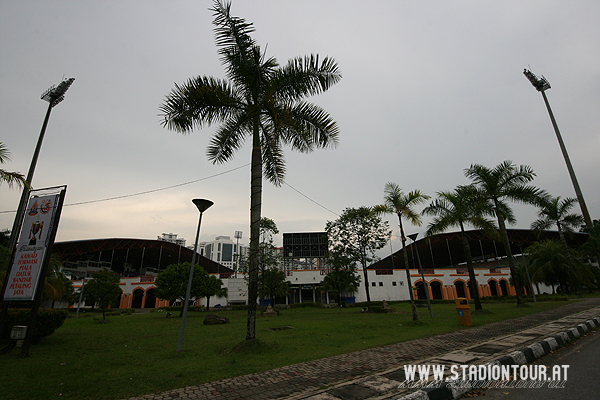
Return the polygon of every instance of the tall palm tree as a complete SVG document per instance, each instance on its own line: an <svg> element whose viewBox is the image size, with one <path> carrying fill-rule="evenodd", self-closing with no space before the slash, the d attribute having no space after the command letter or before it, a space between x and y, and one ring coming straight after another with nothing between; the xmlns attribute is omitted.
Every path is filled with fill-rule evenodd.
<svg viewBox="0 0 600 400"><path fill-rule="evenodd" d="M513 224L517 222L512 209L508 206L508 201L536 204L540 198L541 190L527 184L534 179L535 175L531 167L522 165L517 167L510 161L505 161L492 169L479 164L473 164L464 171L466 177L471 179L476 186L479 198L490 207L497 219L500 233L511 273L514 278L517 298L517 304L524 304L521 293L521 285L514 267L514 262L506 228L506 222Z"/></svg>
<svg viewBox="0 0 600 400"><path fill-rule="evenodd" d="M10 172L0 168L0 183L5 182L10 188L15 183L19 188L26 184L24 175L17 172ZM0 164L3 164L10 160L10 152L4 144L0 142Z"/></svg>
<svg viewBox="0 0 600 400"><path fill-rule="evenodd" d="M554 197L547 195L540 199L538 215L538 219L532 223L531 228L539 233L550 228L554 225L558 228L559 237L566 256L572 281L575 287L572 289L577 290L577 282L573 265L568 246L565 237L565 233L573 232L573 228L579 228L585 224L585 220L581 215L570 213L571 209L578 203L577 199L573 198L566 198L561 200L560 196Z"/></svg>
<svg viewBox="0 0 600 400"><path fill-rule="evenodd" d="M402 222L403 218L407 219L411 224L418 226L422 225L421 215L414 210L414 206L421 204L430 199L431 197L417 190L404 194L401 188L396 183L388 182L384 188L384 204L375 206L373 209L374 212L384 214L397 214L399 221L399 225L403 249L404 261L410 298L413 320L418 320L412 287L406 244L406 238Z"/></svg>
<svg viewBox="0 0 600 400"><path fill-rule="evenodd" d="M459 186L453 191L441 191L437 193L437 199L421 212L425 215L436 216L428 226L426 235L429 236L446 231L449 227L458 226L461 231L461 241L467 264L470 280L470 291L475 303L476 310L482 310L476 277L474 273L472 257L469 243L466 235L464 226L468 224L488 232L494 232L495 226L484 215L491 215L491 209L487 208L485 203L477 201L476 192L476 188L472 185L466 186Z"/></svg>
<svg viewBox="0 0 600 400"><path fill-rule="evenodd" d="M305 97L323 92L342 78L334 59L325 58L321 61L314 55L290 60L286 66L280 66L275 58L266 58L264 52L250 35L254 30L252 24L230 14L230 3L215 2L213 7L216 42L228 80L204 76L193 78L181 85L176 85L167 97L161 107L164 127L186 134L195 128L216 123L221 123L207 148L207 157L214 163L223 163L232 159L235 153L249 137L252 142L251 171L251 186L250 237L247 340L255 339L255 327L258 273L257 258L259 243L261 212L262 176L277 186L283 182L285 167L282 146L287 144L293 149L303 152L311 152L314 148L334 146L338 143L338 127L334 120L321 107L302 101Z"/></svg>

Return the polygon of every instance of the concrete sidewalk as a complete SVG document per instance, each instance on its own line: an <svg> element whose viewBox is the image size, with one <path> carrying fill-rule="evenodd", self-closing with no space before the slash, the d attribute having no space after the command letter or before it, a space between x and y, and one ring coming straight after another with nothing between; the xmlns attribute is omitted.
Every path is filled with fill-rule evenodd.
<svg viewBox="0 0 600 400"><path fill-rule="evenodd" d="M206 399L214 400L296 399L319 400L382 399L398 399L408 395L412 398L429 398L415 389L400 389L398 384L404 380L403 364L484 364L506 357L505 362L510 363L510 354L563 332L575 329L570 335L562 334L566 341L578 331L580 335L583 328L577 326L600 316L600 297L576 301L556 309L487 325L436 336L399 343L287 366L259 373L133 398L129 400Z"/></svg>

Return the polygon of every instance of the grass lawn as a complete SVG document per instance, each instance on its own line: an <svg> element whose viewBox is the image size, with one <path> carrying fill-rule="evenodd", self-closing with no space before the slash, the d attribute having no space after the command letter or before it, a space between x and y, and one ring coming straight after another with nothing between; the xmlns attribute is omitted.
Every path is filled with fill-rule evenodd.
<svg viewBox="0 0 600 400"><path fill-rule="evenodd" d="M17 348L7 355L0 355L0 398L7 400L51 399L60 397L64 399L121 399L148 393L153 393L266 370L286 365L467 328L460 325L453 304L433 304L434 319L430 318L427 308L418 308L421 324L413 324L408 302L391 305L399 312L395 314L376 314L362 313L360 308L331 309L319 308L283 309L279 317L258 317L256 333L261 345L251 354L234 353L229 351L245 339L247 311L219 311L214 313L231 319L231 323L223 325L203 325L205 313L188 313L182 353L176 351L181 320L175 316L168 318L161 312L107 317L109 323L101 324L89 317L69 318L61 328L38 344L32 347L28 358L22 359ZM516 303L484 303L482 307L490 313L473 315L473 322L475 326L559 307L569 303L564 301L532 302L530 307L516 307ZM293 329L273 331L268 329L290 325Z"/></svg>

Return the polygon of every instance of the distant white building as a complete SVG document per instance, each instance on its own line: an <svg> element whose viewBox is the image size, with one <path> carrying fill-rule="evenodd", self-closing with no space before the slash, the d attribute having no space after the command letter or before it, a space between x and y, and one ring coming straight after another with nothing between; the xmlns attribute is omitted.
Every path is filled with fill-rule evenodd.
<svg viewBox="0 0 600 400"><path fill-rule="evenodd" d="M198 253L209 259L229 268L235 270L236 262L240 257L242 259L248 255L248 247L240 244L238 249L238 243L233 241L230 236L217 236L214 241L200 243L198 249Z"/></svg>
<svg viewBox="0 0 600 400"><path fill-rule="evenodd" d="M186 240L184 238L180 238L176 237L178 236L177 234L169 233L162 233L162 236L157 236L157 240L165 241L168 242L172 243L185 247Z"/></svg>

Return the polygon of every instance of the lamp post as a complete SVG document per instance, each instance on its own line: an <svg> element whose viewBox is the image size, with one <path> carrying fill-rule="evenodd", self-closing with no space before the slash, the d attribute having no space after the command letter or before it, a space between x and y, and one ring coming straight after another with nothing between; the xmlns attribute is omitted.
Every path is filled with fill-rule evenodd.
<svg viewBox="0 0 600 400"><path fill-rule="evenodd" d="M530 71L526 69L523 72L524 74L536 89L537 91L541 92L559 143L559 145L566 163L569 174L585 221L587 227L590 231L593 226L592 221L585 202L569 157L558 127L545 92L546 90L552 88L544 76L539 77L539 78Z"/></svg>
<svg viewBox="0 0 600 400"><path fill-rule="evenodd" d="M186 319L188 306L190 295L192 283L194 268L199 237L202 218L203 212L205 211L214 204L212 201L204 199L193 199L192 201L199 211L199 219L195 241L189 275L186 293L184 306L182 315L182 319L179 336L177 348L177 352L182 351L182 345Z"/></svg>
<svg viewBox="0 0 600 400"><path fill-rule="evenodd" d="M429 296L427 283L425 280L419 254L418 249L416 249L418 263L424 287L424 289L426 297L431 318L433 318L433 315ZM413 241L413 245L414 245L418 236L418 232L410 235L406 235Z"/></svg>

